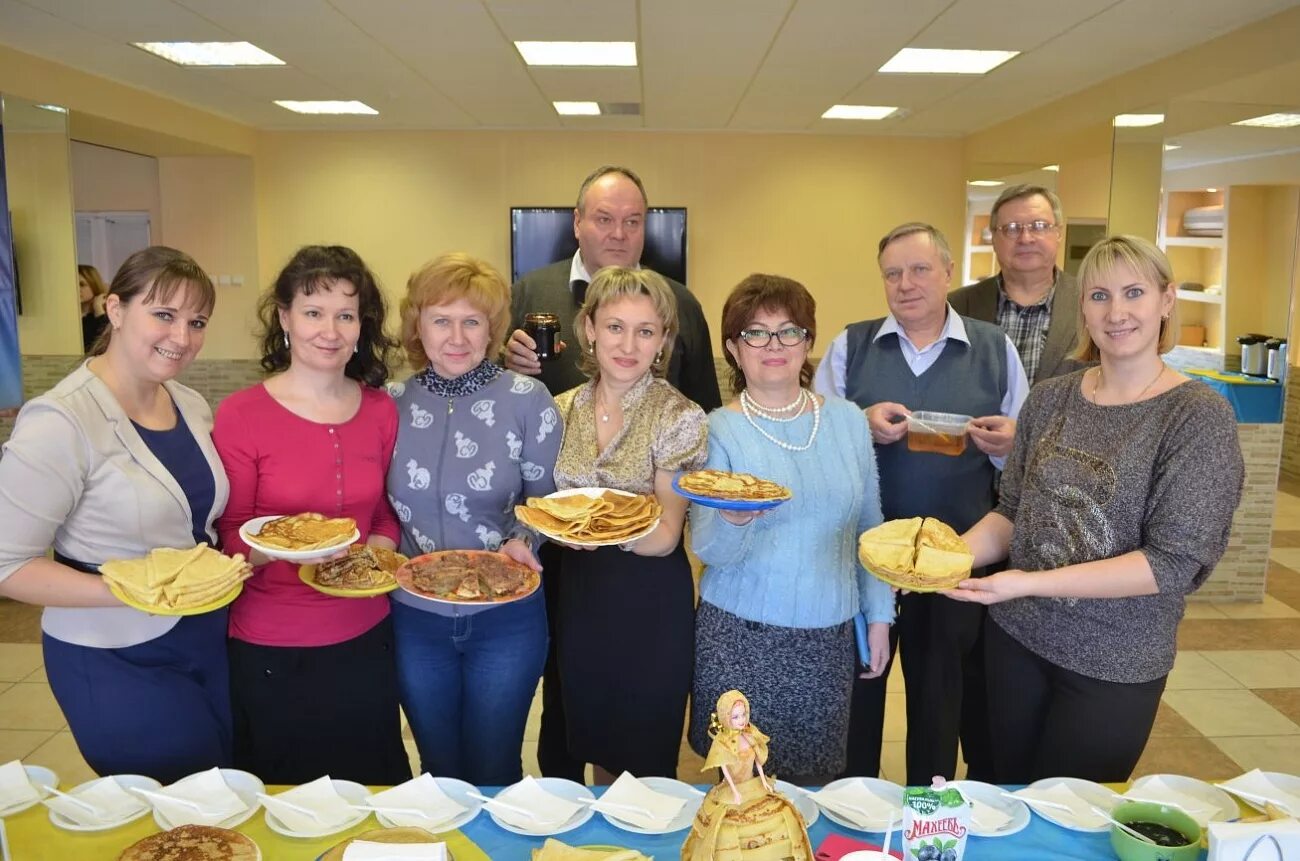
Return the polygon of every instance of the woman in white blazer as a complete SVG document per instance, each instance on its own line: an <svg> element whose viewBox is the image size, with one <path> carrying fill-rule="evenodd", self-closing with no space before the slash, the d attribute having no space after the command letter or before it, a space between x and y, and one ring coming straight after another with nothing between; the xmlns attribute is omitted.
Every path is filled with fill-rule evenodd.
<svg viewBox="0 0 1300 861"><path fill-rule="evenodd" d="M230 763L232 742L226 650L226 610L185 617L154 616L122 605L96 572L104 561L142 557L155 547L187 548L214 539L213 521L225 506L229 486L211 440L212 414L202 396L174 380L198 354L216 297L211 280L186 253L157 245L130 255L114 278L105 304L109 323L87 360L48 392L25 404L0 458L0 595L45 607L42 620L44 658L50 684L86 762L99 774L138 773L167 783L194 771Z"/></svg>

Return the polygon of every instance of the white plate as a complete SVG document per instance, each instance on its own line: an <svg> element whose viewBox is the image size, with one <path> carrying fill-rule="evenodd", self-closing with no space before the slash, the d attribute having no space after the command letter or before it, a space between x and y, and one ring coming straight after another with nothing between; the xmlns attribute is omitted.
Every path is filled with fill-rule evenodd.
<svg viewBox="0 0 1300 861"><path fill-rule="evenodd" d="M213 827L232 829L251 818L261 805L257 795L265 793L265 785L260 779L248 772L236 769L222 768L220 773L229 788L249 807L245 810L217 823ZM173 822L155 809L153 817L156 824L164 831L190 823L186 821Z"/></svg>
<svg viewBox="0 0 1300 861"><path fill-rule="evenodd" d="M249 520L240 527L240 537L251 547L260 551L270 559L301 562L308 562L325 558L357 541L360 536L359 530L355 528L347 541L342 541L330 547L296 551L262 545L256 542L256 535L266 523L287 515L267 515Z"/></svg>
<svg viewBox="0 0 1300 861"><path fill-rule="evenodd" d="M271 830L283 836L294 838L318 838L333 835L349 829L363 821L370 815L370 811L360 810L346 820L336 825L309 831L292 831L285 825L268 809L265 814L265 822ZM331 783L335 791L350 804L362 804L371 794L365 786L352 781L333 779Z"/></svg>
<svg viewBox="0 0 1300 861"><path fill-rule="evenodd" d="M499 819L488 806L487 812L496 824L505 830L523 836L547 836L564 833L576 829L592 818L594 812L589 806L585 806L569 820L554 829L544 830L525 830ZM567 779L543 777L535 779L538 786L548 792L571 801L585 800L594 801L595 797L589 788ZM498 797L506 792L508 787L497 793Z"/></svg>
<svg viewBox="0 0 1300 861"><path fill-rule="evenodd" d="M780 793L789 799L805 820L805 826L810 828L820 816L820 809L808 792L797 786L782 780L776 780L773 787Z"/></svg>
<svg viewBox="0 0 1300 861"><path fill-rule="evenodd" d="M1003 795L1004 790L1000 787L979 781L957 780L946 784L958 789L968 801L978 801L1011 817L1011 821L996 830L981 829L972 822L969 828L970 834L982 837L1003 837L1017 833L1029 825L1031 817L1029 807L1025 802L1010 799Z"/></svg>
<svg viewBox="0 0 1300 861"><path fill-rule="evenodd" d="M676 817L663 829L648 829L619 819L614 815L603 810L598 811L608 823L619 829L640 834L665 834L675 832L690 827L703 800L704 794L687 783L667 777L646 777L637 779L654 791L675 797L685 799L686 803Z"/></svg>
<svg viewBox="0 0 1300 861"><path fill-rule="evenodd" d="M1031 784L1026 788L1039 790L1046 789L1058 784L1064 785L1081 797L1108 813L1112 810L1118 801L1118 795L1100 784L1078 778L1059 777L1042 779ZM1069 819L1060 819L1061 812L1030 804L1030 809L1035 813L1059 826L1070 830L1088 833L1108 833L1112 826L1108 822L1096 827L1084 827ZM1018 790L1015 794L1020 794L1024 790Z"/></svg>
<svg viewBox="0 0 1300 861"><path fill-rule="evenodd" d="M464 812L445 822L430 826L426 829L436 833L455 830L467 824L477 816L485 802L469 797L470 792L479 793L478 787L456 778L434 777L434 781L445 794L454 801L468 809ZM376 818L383 827L399 827L383 813L375 811Z"/></svg>
<svg viewBox="0 0 1300 861"><path fill-rule="evenodd" d="M29 782L37 789L40 798L48 797L50 793L44 787L51 787L58 788L59 778L55 772L45 767L32 765L23 765ZM0 810L0 818L7 817L24 811L39 803L39 799L19 803L8 808Z"/></svg>
<svg viewBox="0 0 1300 861"><path fill-rule="evenodd" d="M1179 775L1164 774L1160 775L1147 775L1135 781L1124 794L1125 798L1142 801L1142 786L1158 778L1171 789L1185 794L1216 808L1216 812L1210 816L1210 821L1234 821L1240 817L1240 809L1232 796L1224 790L1198 779ZM1158 801L1158 803L1178 807L1165 801Z"/></svg>
<svg viewBox="0 0 1300 861"><path fill-rule="evenodd" d="M1287 773L1260 771L1261 775L1273 783L1280 789L1291 795L1300 797L1300 777ZM1252 808L1263 812L1263 804L1243 797L1242 800ZM1294 815L1300 811L1289 811Z"/></svg>
<svg viewBox="0 0 1300 861"><path fill-rule="evenodd" d="M904 791L901 786L882 779L861 777L840 778L826 785L823 790L833 790L841 786L857 782L864 784L871 793L892 805L897 812L896 827L901 828L902 810ZM869 822L865 826L854 822L830 807L819 804L815 795L811 794L807 795L830 820L848 829L865 833L883 832L888 829L889 823L884 821Z"/></svg>
<svg viewBox="0 0 1300 861"><path fill-rule="evenodd" d="M63 830L81 832L96 832L114 829L139 819L148 813L150 809L147 801L142 798L135 796L144 809L123 819L97 825L84 825L67 818L53 810L48 810L48 818L52 824ZM122 788L128 790L133 787L156 791L162 785L156 780L147 776L126 774L92 779L74 788L66 794L74 795L83 790L104 780L113 780Z"/></svg>
<svg viewBox="0 0 1300 861"><path fill-rule="evenodd" d="M656 518L648 527L639 533L626 537L612 540L592 541L580 541L567 537L546 532L533 526L536 531L564 544L581 547L599 547L616 545L634 541L651 533L659 525L660 519ZM610 492L623 496L634 496L638 495L629 492L610 488L594 487L583 487L557 491L547 495L547 498L561 498L580 494L596 499L606 492Z"/></svg>

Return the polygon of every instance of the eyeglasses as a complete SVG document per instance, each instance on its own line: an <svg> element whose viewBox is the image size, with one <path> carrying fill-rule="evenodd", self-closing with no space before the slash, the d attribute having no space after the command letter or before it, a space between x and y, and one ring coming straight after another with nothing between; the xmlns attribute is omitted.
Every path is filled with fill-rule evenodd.
<svg viewBox="0 0 1300 861"><path fill-rule="evenodd" d="M788 327L775 332L759 328L742 330L739 334L740 338L749 346L755 348L763 348L769 345L774 336L782 346L793 347L805 341L809 333L806 328L798 327Z"/></svg>
<svg viewBox="0 0 1300 861"><path fill-rule="evenodd" d="M1002 235L1010 239L1018 239L1022 233L1027 233L1031 236L1036 237L1043 235L1058 228L1058 224L1044 220L1037 220L1025 223L1015 222L1009 222L997 226L995 230Z"/></svg>

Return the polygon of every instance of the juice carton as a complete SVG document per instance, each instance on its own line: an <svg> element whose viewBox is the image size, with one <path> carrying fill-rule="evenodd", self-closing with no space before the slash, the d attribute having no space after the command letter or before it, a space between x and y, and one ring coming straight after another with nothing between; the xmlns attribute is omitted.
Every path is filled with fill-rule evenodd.
<svg viewBox="0 0 1300 861"><path fill-rule="evenodd" d="M971 805L955 787L910 787L905 790L904 800L903 837L906 861L961 861L964 855L971 814Z"/></svg>

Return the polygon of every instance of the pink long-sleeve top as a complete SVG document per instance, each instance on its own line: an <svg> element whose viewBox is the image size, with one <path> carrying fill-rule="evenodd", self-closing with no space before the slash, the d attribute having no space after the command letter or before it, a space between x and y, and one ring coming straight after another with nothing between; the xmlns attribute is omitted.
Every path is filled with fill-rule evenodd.
<svg viewBox="0 0 1300 861"><path fill-rule="evenodd" d="M382 390L363 388L361 407L350 420L336 424L315 423L290 412L258 384L228 396L217 409L212 436L230 481L230 499L216 527L226 553L249 553L248 545L239 537L239 527L251 518L273 514L285 515L313 511L331 517L346 516L355 519L363 542L373 533L397 540L400 526L385 495L385 479L398 431L394 401ZM274 561L257 569L230 610L229 636L263 646L319 646L344 642L369 630L389 614L388 597L338 598L314 590L299 580L297 563Z"/></svg>

